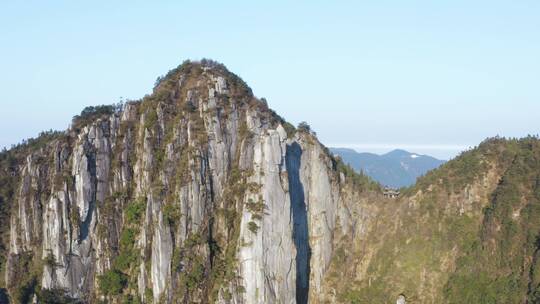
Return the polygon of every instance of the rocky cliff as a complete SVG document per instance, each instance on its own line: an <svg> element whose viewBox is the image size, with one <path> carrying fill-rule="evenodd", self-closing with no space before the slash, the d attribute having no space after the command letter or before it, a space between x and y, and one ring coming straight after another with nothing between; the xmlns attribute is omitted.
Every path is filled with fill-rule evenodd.
<svg viewBox="0 0 540 304"><path fill-rule="evenodd" d="M128 102L124 106L87 108L66 132L45 134L46 139L38 139L4 153L5 175L9 180L2 203L9 208L9 223L1 223L7 232L4 269L6 285L14 301L23 302L39 298L39 290L54 290L54 296L65 291L69 297L85 301L132 302L306 303L320 293L333 250L333 235L340 213L350 216L343 207L345 198L341 194L344 185L353 181L337 170L339 164L308 130L296 130L255 98L244 82L217 63L206 61L199 63L186 62L158 81L153 93L140 101ZM358 192L378 186L355 175Z"/></svg>
<svg viewBox="0 0 540 304"><path fill-rule="evenodd" d="M537 238L539 233L540 145L537 138L514 140L492 139L425 176L398 199L383 199L379 185L335 159L306 127L296 129L268 108L264 100L257 99L245 83L218 63L208 61L184 63L157 81L153 93L140 100L114 106L89 107L76 117L66 132L48 132L0 154L0 268L3 279L0 288L0 301L20 303L391 303L397 301L423 303L482 303L477 299L497 299L484 303L536 301L539 287ZM484 261L485 269L475 261Z"/></svg>

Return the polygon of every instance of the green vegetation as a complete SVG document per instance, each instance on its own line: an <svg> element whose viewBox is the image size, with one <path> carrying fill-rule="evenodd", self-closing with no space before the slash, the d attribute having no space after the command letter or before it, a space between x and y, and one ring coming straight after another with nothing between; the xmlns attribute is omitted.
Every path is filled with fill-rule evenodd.
<svg viewBox="0 0 540 304"><path fill-rule="evenodd" d="M140 300L138 295L124 295L124 296L121 303L124 304L142 304L141 300Z"/></svg>
<svg viewBox="0 0 540 304"><path fill-rule="evenodd" d="M139 256L138 251L134 248L135 242L135 238L138 233L138 230L134 228L125 228L122 232L120 238L120 249L119 254L114 261L114 266L119 270L125 271L129 269L130 266L136 262Z"/></svg>
<svg viewBox="0 0 540 304"><path fill-rule="evenodd" d="M523 303L525 298L532 303L537 302L540 289L539 252L540 224L540 141L536 138L527 138L520 140L506 140L495 138L483 142L477 149L465 152L459 157L422 177L416 185L404 191L406 196L389 205L378 204L377 220L368 239L356 243L346 235L342 236L332 260L326 283L336 289L338 300L348 303L382 303L394 301L400 292L416 303ZM481 177L486 176L488 170L495 170L503 175L498 184L495 177L488 181L496 187L493 193L478 197L486 187ZM366 257L369 261L364 274L359 278L353 266L366 262ZM339 171L347 175L348 168L338 165Z"/></svg>
<svg viewBox="0 0 540 304"><path fill-rule="evenodd" d="M150 108L146 113L144 124L144 128L147 129L151 129L155 126L158 119L158 117L157 113L155 109Z"/></svg>
<svg viewBox="0 0 540 304"><path fill-rule="evenodd" d="M231 72L222 64L213 60L205 58L198 62L194 61L186 60L177 67L169 71L165 76L161 76L157 78L154 87L154 92L157 92L164 88L172 86L178 82L180 75L194 76L196 77L202 73L203 67L207 68L211 68L214 72L223 76L228 80L230 89L231 90L230 95L237 98L243 98L254 95L248 85L238 76Z"/></svg>
<svg viewBox="0 0 540 304"><path fill-rule="evenodd" d="M438 196L424 198L420 203L420 209L410 215L399 213L380 217L381 222L380 231L387 231L385 235L379 237L385 239L376 255L371 259L366 275L369 280L346 285L347 287L341 289L339 296L344 302L361 303L372 302L383 303L395 300L391 295L396 292L404 293L409 296L422 297L420 302L442 302L441 295L432 293L432 288L444 281L447 276L445 269L440 266L445 264L445 252L451 252L454 246L466 246L474 239L476 222L466 215L459 217L446 217L437 211ZM351 260L362 254L362 246L357 253L343 247L335 251L333 262L336 266L334 284L343 280L343 274L354 278L355 274L350 268ZM390 224L397 216L405 223L394 231L388 231ZM418 288L419 282L423 282L425 290L420 295ZM425 282L424 274L428 276L429 281ZM370 242L374 242L378 238L374 237Z"/></svg>
<svg viewBox="0 0 540 304"><path fill-rule="evenodd" d="M146 288L145 291L145 299L153 299L153 292L151 288Z"/></svg>
<svg viewBox="0 0 540 304"><path fill-rule="evenodd" d="M89 106L83 109L80 115L74 116L72 122L73 128L76 130L86 125L100 117L107 116L120 111L123 107L123 103L117 103L119 104L109 105Z"/></svg>
<svg viewBox="0 0 540 304"><path fill-rule="evenodd" d="M34 294L36 293L39 287L38 280L37 276L29 276L27 280L20 282L15 290L11 292L16 303L30 303Z"/></svg>
<svg viewBox="0 0 540 304"><path fill-rule="evenodd" d="M57 140L65 136L65 132L59 131L50 130L48 131L40 132L38 136L39 137L26 139L20 143L16 145L12 145L8 151L5 147L0 154L0 159L4 160L9 157L12 160L20 161L24 161L24 156L28 154L33 151L40 150L38 149L43 148L52 142L52 141Z"/></svg>
<svg viewBox="0 0 540 304"><path fill-rule="evenodd" d="M98 280L100 291L105 295L117 295L121 294L123 290L127 285L127 279L126 275L119 271L114 269L106 271L102 276L98 276Z"/></svg>
<svg viewBox="0 0 540 304"><path fill-rule="evenodd" d="M258 232L259 228L259 227L255 222L251 221L249 222L248 223L248 228L252 233L256 234Z"/></svg>
<svg viewBox="0 0 540 304"><path fill-rule="evenodd" d="M444 164L437 170L432 170L418 180L416 184L401 192L404 194L410 194L420 189L428 187L430 185L440 185L449 193L458 193L467 185L471 183L477 178L485 173L489 168L490 162L497 162L505 166L509 164L519 149L519 144L517 140L508 140L496 137L483 141L477 148L463 152L459 156Z"/></svg>
<svg viewBox="0 0 540 304"><path fill-rule="evenodd" d="M190 269L184 273L185 276L184 281L188 290L191 291L193 290L203 282L205 271L205 267L202 260L201 256L195 256L191 261Z"/></svg>
<svg viewBox="0 0 540 304"><path fill-rule="evenodd" d="M251 137L252 135L248 128L247 124L245 120L242 120L240 124L238 132L239 134L239 138L241 139L245 139Z"/></svg>
<svg viewBox="0 0 540 304"><path fill-rule="evenodd" d="M291 124L287 122L284 122L283 124L283 128L284 128L287 134L287 136L289 139L293 138L296 132L296 128Z"/></svg>
<svg viewBox="0 0 540 304"><path fill-rule="evenodd" d="M164 205L162 211L164 220L172 227L174 227L176 223L180 220L181 214L180 209L178 205L171 203L169 203Z"/></svg>
<svg viewBox="0 0 540 304"><path fill-rule="evenodd" d="M303 121L299 123L297 127L297 130L301 132L311 133L311 129L310 125L307 122Z"/></svg>
<svg viewBox="0 0 540 304"><path fill-rule="evenodd" d="M133 280L135 280L136 274L133 270L137 265L140 258L140 253L139 249L135 247L137 237L140 232L141 223L146 206L146 200L143 198L138 198L127 204L124 210L124 224L118 242L118 255L112 260L112 268L108 270L102 275L97 277L101 293L108 296L121 296L126 288L129 290ZM124 302L129 303L137 303L138 299L132 297L128 294L123 294ZM112 196L119 197L124 197L123 193L118 193Z"/></svg>
<svg viewBox="0 0 540 304"><path fill-rule="evenodd" d="M7 202L12 201L15 192L15 188L17 183L15 178L18 160L13 153L12 153L5 150L0 153L0 185L2 185L0 188L0 223L9 223L10 213L10 207ZM4 277L5 266L7 254L7 246L9 238L9 225L1 224L0 227L0 273L1 277ZM2 287L4 280L0 280L0 287Z"/></svg>
<svg viewBox="0 0 540 304"><path fill-rule="evenodd" d="M133 202L127 205L126 209L125 210L125 216L127 223L131 224L135 224L140 222L142 220L142 216L145 210L146 206L146 204L145 199L138 199Z"/></svg>
<svg viewBox="0 0 540 304"><path fill-rule="evenodd" d="M37 294L38 303L47 304L82 304L82 301L71 297L67 295L67 291L62 289L41 289Z"/></svg>
<svg viewBox="0 0 540 304"><path fill-rule="evenodd" d="M44 265L49 267L52 268L56 267L57 265L56 260L52 252L49 252L45 258L43 260Z"/></svg>
<svg viewBox="0 0 540 304"><path fill-rule="evenodd" d="M540 145L538 140L530 138L510 143L510 149L514 154L511 166L506 171L492 196L491 202L484 210L484 217L478 240L465 248L466 252L457 260L457 268L446 284L445 293L449 303L523 303L523 298L528 298L531 303L537 303L540 283L538 276L539 263L538 258L540 230L540 182ZM524 278L523 272L528 273Z"/></svg>
<svg viewBox="0 0 540 304"><path fill-rule="evenodd" d="M78 227L80 223L80 216L79 207L76 205L74 203L71 207L70 205L71 209L69 214L70 216L70 222L73 228L74 227Z"/></svg>
<svg viewBox="0 0 540 304"><path fill-rule="evenodd" d="M250 198L246 204L247 211L248 210L251 214L251 218L254 220L261 220L264 214L265 205L261 198L258 202L255 202L251 199ZM248 228L255 234L258 229L257 225L254 223L249 227Z"/></svg>
<svg viewBox="0 0 540 304"><path fill-rule="evenodd" d="M34 295L38 292L40 288L39 284L42 274L42 265L41 261L35 260L32 252L24 252L18 255L12 256L12 261L14 270L10 275L10 285L8 287L9 292L15 303L29 303Z"/></svg>
<svg viewBox="0 0 540 304"><path fill-rule="evenodd" d="M204 245L205 241L199 233L193 233L188 236L183 245L184 245L182 249L176 248L172 258L172 270L179 274L179 281L181 282L180 289L174 291L178 294L176 295L181 297L196 291L198 287L201 287L205 280L206 276L206 268L204 256L197 253L198 248L203 245Z"/></svg>

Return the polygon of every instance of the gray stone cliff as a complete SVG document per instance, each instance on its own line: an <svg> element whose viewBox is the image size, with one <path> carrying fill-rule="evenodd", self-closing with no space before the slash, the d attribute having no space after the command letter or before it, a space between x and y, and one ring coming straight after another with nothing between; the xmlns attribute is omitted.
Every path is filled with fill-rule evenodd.
<svg viewBox="0 0 540 304"><path fill-rule="evenodd" d="M42 289L65 290L70 296L90 302L101 300L120 303L127 298L147 303L199 302L238 303L298 303L317 302L332 255L334 231L338 225L343 230L359 228L341 192L348 179L336 169L336 162L309 131L295 130L253 96L242 81L215 63L189 63L183 65L158 83L153 94L140 101L126 103L122 109L74 121L70 129L41 148L31 151L17 169L16 186L10 219L6 279L8 287L20 284L15 273L27 254L31 254L33 261L47 261L38 266L39 284ZM118 270L125 279L122 290L107 291L101 280L113 270ZM131 212L142 205L139 214Z"/></svg>

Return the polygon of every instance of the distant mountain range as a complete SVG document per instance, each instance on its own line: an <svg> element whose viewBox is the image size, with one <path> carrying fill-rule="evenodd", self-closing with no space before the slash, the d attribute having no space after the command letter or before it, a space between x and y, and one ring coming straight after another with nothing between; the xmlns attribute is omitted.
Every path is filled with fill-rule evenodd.
<svg viewBox="0 0 540 304"><path fill-rule="evenodd" d="M397 149L382 155L371 153L360 153L348 148L330 148L333 154L340 156L342 159L357 171L362 171L367 175L384 185L396 188L413 185L418 177L424 174L428 171L436 168L445 162L430 156L413 153L403 150Z"/></svg>

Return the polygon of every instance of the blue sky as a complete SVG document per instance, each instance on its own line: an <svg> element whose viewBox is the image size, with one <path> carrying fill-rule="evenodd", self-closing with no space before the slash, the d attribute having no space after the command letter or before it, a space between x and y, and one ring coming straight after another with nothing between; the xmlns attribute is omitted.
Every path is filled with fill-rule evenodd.
<svg viewBox="0 0 540 304"><path fill-rule="evenodd" d="M297 1L293 2L200 1L149 2L123 1L3 1L0 5L0 120L0 146L9 146L46 129L65 129L74 115L87 105L108 104L119 101L120 97L136 99L150 92L156 78L187 59L211 58L221 62L244 79L259 97L265 97L272 108L292 123L307 120L325 145L353 147L361 151L384 152L394 148L402 148L443 158L448 158L490 136L498 135L516 137L540 133L540 1Z"/></svg>

